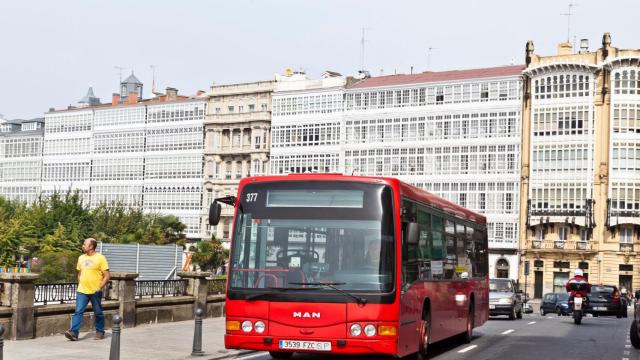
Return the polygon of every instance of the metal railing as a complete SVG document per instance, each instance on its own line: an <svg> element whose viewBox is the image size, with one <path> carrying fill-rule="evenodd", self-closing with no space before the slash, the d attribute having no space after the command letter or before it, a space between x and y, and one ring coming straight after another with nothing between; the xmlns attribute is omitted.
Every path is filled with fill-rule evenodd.
<svg viewBox="0 0 640 360"><path fill-rule="evenodd" d="M591 251L597 250L597 244L593 242L581 241L573 241L551 240L541 240L531 239L528 241L530 249L541 249L548 250L552 249L561 250Z"/></svg>
<svg viewBox="0 0 640 360"><path fill-rule="evenodd" d="M53 284L34 284L34 303L37 305L46 305L49 303L60 303L58 304L72 303L76 301L76 297L78 285L77 283L57 283ZM110 281L105 288L102 295L103 299L110 299L110 290L112 285Z"/></svg>
<svg viewBox="0 0 640 360"><path fill-rule="evenodd" d="M142 281L136 281L136 289L135 294L137 298L148 297L154 298L158 296L162 297L169 296L181 296L186 295L187 292L188 280L144 280Z"/></svg>

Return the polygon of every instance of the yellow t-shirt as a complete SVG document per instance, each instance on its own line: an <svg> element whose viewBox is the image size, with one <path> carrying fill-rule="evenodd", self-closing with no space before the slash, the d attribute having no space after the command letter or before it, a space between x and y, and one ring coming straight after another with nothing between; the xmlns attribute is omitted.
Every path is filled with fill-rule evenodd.
<svg viewBox="0 0 640 360"><path fill-rule="evenodd" d="M77 265L77 270L80 271L80 277L79 281L78 292L89 295L94 293L100 290L100 284L103 278L102 271L105 271L109 269L107 260L101 253L95 253L91 256L84 254L79 257Z"/></svg>

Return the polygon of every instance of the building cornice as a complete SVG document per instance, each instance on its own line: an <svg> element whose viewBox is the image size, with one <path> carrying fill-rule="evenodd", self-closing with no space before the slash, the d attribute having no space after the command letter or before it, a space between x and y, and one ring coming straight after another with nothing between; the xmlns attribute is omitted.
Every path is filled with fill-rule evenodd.
<svg viewBox="0 0 640 360"><path fill-rule="evenodd" d="M593 64L574 62L557 62L553 63L546 63L526 69L523 72L524 76L533 77L550 73L569 72L587 72L594 73L601 69L601 67L597 65Z"/></svg>
<svg viewBox="0 0 640 360"><path fill-rule="evenodd" d="M610 71L615 69L629 66L633 66L640 67L640 55L638 56L627 56L615 58L607 61L603 63L603 67Z"/></svg>

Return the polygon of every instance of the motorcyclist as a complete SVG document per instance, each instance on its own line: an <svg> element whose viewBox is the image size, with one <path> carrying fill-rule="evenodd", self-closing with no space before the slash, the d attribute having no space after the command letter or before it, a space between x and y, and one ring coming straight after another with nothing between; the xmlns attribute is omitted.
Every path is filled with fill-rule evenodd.
<svg viewBox="0 0 640 360"><path fill-rule="evenodd" d="M578 294L586 301L588 300L587 295L591 290L591 285L584 276L582 269L576 269L573 276L566 284L566 291L570 293L569 299L569 303L572 307L574 297ZM576 284L579 285L580 290L573 290Z"/></svg>

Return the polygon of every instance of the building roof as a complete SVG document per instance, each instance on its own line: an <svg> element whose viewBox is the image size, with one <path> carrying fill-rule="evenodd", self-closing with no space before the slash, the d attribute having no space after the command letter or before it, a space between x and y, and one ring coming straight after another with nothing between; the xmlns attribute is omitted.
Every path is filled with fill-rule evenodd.
<svg viewBox="0 0 640 360"><path fill-rule="evenodd" d="M351 89L368 88L377 87L394 86L410 84L456 81L460 80L512 76L520 75L526 66L523 65L514 65L508 66L474 69L456 70L437 72L433 72L429 71L416 74L404 74L374 77L364 79L349 87Z"/></svg>
<svg viewBox="0 0 640 360"><path fill-rule="evenodd" d="M128 83L135 84L142 84L140 80L136 77L135 76L132 71L132 74L123 81L122 80L122 84Z"/></svg>

